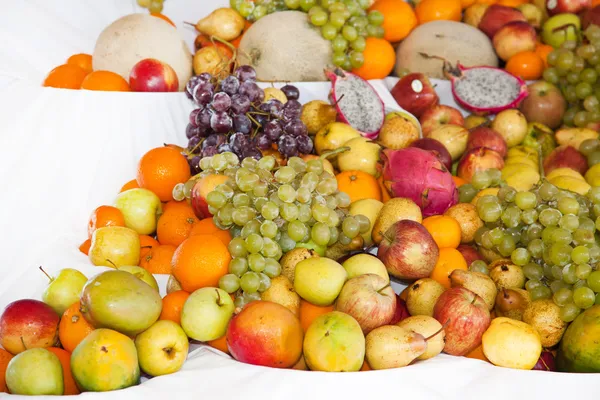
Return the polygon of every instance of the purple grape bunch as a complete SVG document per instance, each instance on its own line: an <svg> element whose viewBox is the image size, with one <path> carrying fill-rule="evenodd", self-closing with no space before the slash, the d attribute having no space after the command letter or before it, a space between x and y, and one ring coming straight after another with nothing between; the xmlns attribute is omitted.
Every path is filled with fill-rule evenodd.
<svg viewBox="0 0 600 400"><path fill-rule="evenodd" d="M313 152L313 143L307 132L307 128L300 119L302 104L298 101L299 89L292 85L285 85L281 89L288 100L284 103L277 99L270 99L264 103L265 93L256 83L256 72L252 67L245 65L239 67L230 75L219 81L207 72L193 77L186 84L186 95L197 107L190 114L186 132L190 163L193 173L199 172L198 162L201 158L224 152L232 152L241 158L252 157L258 159L262 157L261 150L268 150L276 143L280 153L287 158L301 154L307 154Z"/></svg>

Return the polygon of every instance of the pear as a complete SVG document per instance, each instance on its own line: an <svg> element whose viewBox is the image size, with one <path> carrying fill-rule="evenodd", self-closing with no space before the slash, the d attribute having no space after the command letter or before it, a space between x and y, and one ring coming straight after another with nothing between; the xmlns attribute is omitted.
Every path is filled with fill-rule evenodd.
<svg viewBox="0 0 600 400"><path fill-rule="evenodd" d="M374 370L397 368L406 366L425 353L427 349L427 343L424 336L411 330L395 325L385 325L371 331L366 337L366 359L370 367Z"/></svg>
<svg viewBox="0 0 600 400"><path fill-rule="evenodd" d="M525 277L521 267L511 263L501 263L490 269L490 277L495 283L498 289L509 288L523 288L525 283Z"/></svg>
<svg viewBox="0 0 600 400"><path fill-rule="evenodd" d="M503 289L499 290L495 300L495 312L498 317L506 317L517 320L522 320L524 312L531 302L529 294L526 290L515 288L513 289Z"/></svg>
<svg viewBox="0 0 600 400"><path fill-rule="evenodd" d="M382 241L383 235L395 222L406 219L421 223L422 221L422 215L420 207L414 203L411 199L399 197L395 197L385 202L378 215L373 225L372 234L372 238L375 243L378 244Z"/></svg>
<svg viewBox="0 0 600 400"><path fill-rule="evenodd" d="M361 171L369 174L375 176L379 173L378 166L382 149L380 145L364 137L356 137L344 143L343 146L349 149L340 153L337 157L338 170L343 171Z"/></svg>
<svg viewBox="0 0 600 400"><path fill-rule="evenodd" d="M293 285L286 276L281 275L271 279L271 286L261 294L261 300L265 301L269 301L280 304L292 311L299 318L300 306L300 297L295 291Z"/></svg>
<svg viewBox="0 0 600 400"><path fill-rule="evenodd" d="M421 131L419 123L412 117L407 114L396 112L387 115L384 123L379 133L377 140L383 147L395 150L402 149L410 146L415 141L420 138Z"/></svg>
<svg viewBox="0 0 600 400"><path fill-rule="evenodd" d="M57 276L53 277L47 274L42 267L38 268L50 279L50 283L42 294L42 301L50 306L61 316L66 309L79 300L82 289L87 281L87 277L78 270L67 268L60 270Z"/></svg>
<svg viewBox="0 0 600 400"><path fill-rule="evenodd" d="M338 241L337 243L330 247L326 249L325 253L325 257L335 260L339 260L354 251L362 250L364 246L364 238L360 235L358 235L354 238L353 238L349 244L345 245Z"/></svg>
<svg viewBox="0 0 600 400"><path fill-rule="evenodd" d="M442 352L445 345L445 332L441 323L432 317L421 315L409 317L397 323L397 326L413 331L427 337L432 336L427 342L427 349L423 354L417 357L418 360L425 360L434 357Z"/></svg>
<svg viewBox="0 0 600 400"><path fill-rule="evenodd" d="M490 311L494 308L497 292L496 285L492 279L483 273L456 269L449 276L451 284L451 287L463 287L470 290L482 298Z"/></svg>
<svg viewBox="0 0 600 400"><path fill-rule="evenodd" d="M216 9L210 14L197 22L195 26L197 31L208 36L213 36L226 41L230 41L239 37L243 30L245 25L245 20L239 13L232 9L223 7Z"/></svg>
<svg viewBox="0 0 600 400"><path fill-rule="evenodd" d="M169 278L168 278L166 290L167 294L177 291L182 290L181 284L177 280L173 275L169 275Z"/></svg>
<svg viewBox="0 0 600 400"><path fill-rule="evenodd" d="M440 295L445 291L445 287L435 280L428 278L424 278L416 281L407 288L407 296L406 303L409 313L414 316L417 315L433 316L433 309Z"/></svg>
<svg viewBox="0 0 600 400"><path fill-rule="evenodd" d="M299 262L309 258L315 257L319 257L317 253L314 250L300 247L293 249L285 254L280 260L280 264L282 268L281 275L287 277L289 281L293 284L294 283L295 267Z"/></svg>
<svg viewBox="0 0 600 400"><path fill-rule="evenodd" d="M278 89L274 87L269 87L264 89L264 98L263 102L265 103L270 100L273 99L279 100L283 105L287 102L287 98L284 92L280 89Z"/></svg>
<svg viewBox="0 0 600 400"><path fill-rule="evenodd" d="M318 131L314 138L314 144L315 150L318 155L321 155L325 152L331 150L335 150L343 146L348 140L361 136L359 132L346 123L338 122L332 122Z"/></svg>
<svg viewBox="0 0 600 400"><path fill-rule="evenodd" d="M117 268L119 270L128 272L132 274L141 280L149 285L157 291L159 291L158 283L152 274L145 269L141 267L137 266L122 266Z"/></svg>
<svg viewBox="0 0 600 400"><path fill-rule="evenodd" d="M336 122L337 114L335 107L323 100L313 100L303 105L300 119L305 124L310 135L315 135L324 127L331 123Z"/></svg>
<svg viewBox="0 0 600 400"><path fill-rule="evenodd" d="M560 318L560 307L550 299L538 299L529 304L523 313L523 321L531 325L539 334L541 338L542 346L546 348L554 346L559 343L566 329L568 324Z"/></svg>

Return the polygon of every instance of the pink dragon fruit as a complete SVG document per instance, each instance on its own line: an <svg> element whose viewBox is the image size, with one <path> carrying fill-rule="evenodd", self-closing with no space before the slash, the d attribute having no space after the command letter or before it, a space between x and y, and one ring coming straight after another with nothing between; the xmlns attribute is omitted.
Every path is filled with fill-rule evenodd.
<svg viewBox="0 0 600 400"><path fill-rule="evenodd" d="M441 214L458 202L458 192L451 175L445 167L435 155L429 151L414 147L409 147L404 149L396 150L385 149L382 153L383 167L383 179L385 185L394 197L411 198L421 209L424 217Z"/></svg>
<svg viewBox="0 0 600 400"><path fill-rule="evenodd" d="M338 68L332 70L325 70L325 74L332 83L332 88L330 94L330 101L335 105L339 121L346 123L360 132L364 137L375 140L384 122L385 112L384 104L373 87L366 81L356 75Z"/></svg>

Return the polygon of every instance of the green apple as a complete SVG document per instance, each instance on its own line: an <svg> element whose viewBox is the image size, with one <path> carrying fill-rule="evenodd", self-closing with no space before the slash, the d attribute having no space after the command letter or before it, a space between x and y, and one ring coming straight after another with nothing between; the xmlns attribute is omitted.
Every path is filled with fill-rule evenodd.
<svg viewBox="0 0 600 400"><path fill-rule="evenodd" d="M88 279L84 274L77 270L69 268L62 269L56 277L49 276L40 266L41 271L51 280L49 284L42 295L42 301L50 306L61 316L66 309L79 300L80 295L83 288Z"/></svg>
<svg viewBox="0 0 600 400"><path fill-rule="evenodd" d="M370 222L370 226L369 230L361 235L363 238L364 243L364 247L369 247L373 245L372 232L373 227L379 213L384 205L382 202L375 199L362 199L354 202L350 204L349 210L349 214L354 216L361 214L367 217Z"/></svg>
<svg viewBox="0 0 600 400"><path fill-rule="evenodd" d="M579 32L581 27L581 23L580 18L575 14L567 13L563 13L551 17L542 25L542 38L543 42L550 45L555 48L559 48L565 40L573 41L577 41ZM565 27L566 29L554 30L561 27Z"/></svg>
<svg viewBox="0 0 600 400"><path fill-rule="evenodd" d="M340 292L347 278L347 273L345 269L342 265L331 259L323 257L311 258L301 261L296 265L294 279L294 290L305 300L316 305L325 306L333 304Z"/></svg>
<svg viewBox="0 0 600 400"><path fill-rule="evenodd" d="M328 248L325 246L321 246L317 244L311 239L309 241L305 242L298 242L295 247L298 248L304 248L315 251L319 256L323 257L325 256L325 252Z"/></svg>
<svg viewBox="0 0 600 400"><path fill-rule="evenodd" d="M162 212L162 205L158 196L149 190L141 188L134 188L120 193L115 200L114 206L120 210L123 214L126 226L134 230L141 235L149 235L155 232L158 218Z"/></svg>
<svg viewBox="0 0 600 400"><path fill-rule="evenodd" d="M59 359L55 354L43 348L33 348L20 353L12 358L7 367L5 377L7 386L11 394L20 395L63 395L64 391L63 370Z"/></svg>
<svg viewBox="0 0 600 400"><path fill-rule="evenodd" d="M389 275L385 266L378 258L372 255L364 253L353 255L341 264L346 270L348 275L348 279L361 275L368 274L375 274L385 279L388 284L390 280Z"/></svg>
<svg viewBox="0 0 600 400"><path fill-rule="evenodd" d="M204 342L217 339L223 336L226 332L228 324L233 315L235 308L233 301L228 293L221 289L212 287L206 287L194 291L188 298L184 304L181 314L181 325L187 336L195 340Z"/></svg>
<svg viewBox="0 0 600 400"><path fill-rule="evenodd" d="M134 265L139 262L140 246L139 235L134 230L124 227L111 226L99 228L92 234L91 244L88 255L91 262L97 266L104 266L114 268L124 265Z"/></svg>
<svg viewBox="0 0 600 400"><path fill-rule="evenodd" d="M137 351L140 367L145 373L154 376L167 375L175 372L181 369L187 358L189 346L188 338L179 324L169 320L158 320L150 328L135 337L135 344Z"/></svg>
<svg viewBox="0 0 600 400"><path fill-rule="evenodd" d="M123 271L128 272L132 274L155 289L157 291L159 291L158 283L153 275L145 269L141 267L137 266L120 266L116 269Z"/></svg>

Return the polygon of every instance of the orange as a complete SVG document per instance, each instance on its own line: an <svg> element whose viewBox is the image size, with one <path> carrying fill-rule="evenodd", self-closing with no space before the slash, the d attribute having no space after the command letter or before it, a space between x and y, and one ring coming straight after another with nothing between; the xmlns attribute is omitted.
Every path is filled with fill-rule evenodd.
<svg viewBox="0 0 600 400"><path fill-rule="evenodd" d="M478 4L489 4L487 5L497 4L498 0L476 0L475 3Z"/></svg>
<svg viewBox="0 0 600 400"><path fill-rule="evenodd" d="M464 356L464 357L481 360L484 361L489 362L489 361L483 352L482 345L479 345L479 346Z"/></svg>
<svg viewBox="0 0 600 400"><path fill-rule="evenodd" d="M469 7L475 3L477 1L475 0L461 0L461 6L463 10Z"/></svg>
<svg viewBox="0 0 600 400"><path fill-rule="evenodd" d="M467 270L468 269L466 261L460 252L453 248L441 248L439 251L439 258L430 276L432 278L447 288L451 287L449 276L455 269Z"/></svg>
<svg viewBox="0 0 600 400"><path fill-rule="evenodd" d="M456 186L459 187L466 183L467 183L464 179L457 176L452 176L452 178Z"/></svg>
<svg viewBox="0 0 600 400"><path fill-rule="evenodd" d="M352 72L364 79L369 80L386 78L393 70L396 60L395 50L391 44L385 39L373 37L368 37L366 40L366 46L363 53L364 59L364 64L359 68L354 68Z"/></svg>
<svg viewBox="0 0 600 400"><path fill-rule="evenodd" d="M347 193L349 195L352 202L362 199L368 199L366 198L375 199L381 201L382 198L380 186L375 177L362 171L345 171L336 175L336 179L338 183L338 187L339 191Z"/></svg>
<svg viewBox="0 0 600 400"><path fill-rule="evenodd" d="M540 43L536 46L535 53L541 58L544 63L544 68L546 68L549 66L547 62L547 58L550 53L554 51L553 47L549 45Z"/></svg>
<svg viewBox="0 0 600 400"><path fill-rule="evenodd" d="M541 77L544 69L544 60L534 51L523 51L512 56L507 62L505 66L506 71L525 80L536 80Z"/></svg>
<svg viewBox="0 0 600 400"><path fill-rule="evenodd" d="M154 238L148 235L141 235L139 236L140 242L140 263L142 259L142 258L149 253L151 249L160 245L160 243Z"/></svg>
<svg viewBox="0 0 600 400"><path fill-rule="evenodd" d="M600 5L600 0L592 0L591 8L596 7L594 6Z"/></svg>
<svg viewBox="0 0 600 400"><path fill-rule="evenodd" d="M460 245L461 237L461 231L460 224L453 217L444 215L436 215L425 218L422 222L422 224L432 236L439 248L456 248Z"/></svg>
<svg viewBox="0 0 600 400"><path fill-rule="evenodd" d="M166 211L165 210L158 220L157 225L157 238L160 244L169 244L175 246L177 246L183 242L189 235L195 223L199 222L190 204L185 201L181 201L170 205Z"/></svg>
<svg viewBox="0 0 600 400"><path fill-rule="evenodd" d="M181 290L167 294L162 300L162 310L159 319L162 320L169 320L180 324L181 318L181 312L185 302L190 295L188 292Z"/></svg>
<svg viewBox="0 0 600 400"><path fill-rule="evenodd" d="M88 255L90 247L91 247L91 239L87 238L79 247L79 250L86 255Z"/></svg>
<svg viewBox="0 0 600 400"><path fill-rule="evenodd" d="M0 349L0 392L4 392L8 393L8 389L6 385L5 379L5 375L8 364L13 357L14 356L7 351L1 348Z"/></svg>
<svg viewBox="0 0 600 400"><path fill-rule="evenodd" d="M462 17L462 5L460 0L421 0L415 9L419 24L423 24L427 22L438 20L447 20L460 22Z"/></svg>
<svg viewBox="0 0 600 400"><path fill-rule="evenodd" d="M530 2L529 0L500 0L496 2L496 4L515 8L521 5L526 4Z"/></svg>
<svg viewBox="0 0 600 400"><path fill-rule="evenodd" d="M161 245L154 247L141 258L140 265L142 267L153 274L170 274L172 267L171 262L176 249L176 247L172 245Z"/></svg>
<svg viewBox="0 0 600 400"><path fill-rule="evenodd" d="M389 191L386 187L383 180L383 175L381 175L377 180L381 193L381 201L384 203L391 199L392 197Z"/></svg>
<svg viewBox="0 0 600 400"><path fill-rule="evenodd" d="M94 231L99 228L103 227L114 226L118 226L122 227L125 226L124 216L120 210L115 207L111 206L100 206L95 209L92 213L88 222L88 237L91 238Z"/></svg>
<svg viewBox="0 0 600 400"><path fill-rule="evenodd" d="M57 67L50 71L50 72L45 79L42 86L49 87L69 89L80 89L82 83L88 74L84 69L76 65L70 64L65 64Z"/></svg>
<svg viewBox="0 0 600 400"><path fill-rule="evenodd" d="M162 19L174 27L176 27L172 20L163 14L159 13L150 13L150 15L151 15L158 18Z"/></svg>
<svg viewBox="0 0 600 400"><path fill-rule="evenodd" d="M231 235L229 230L224 230L217 227L214 223L213 218L206 218L194 224L190 232L190 236L193 236L203 234L209 234L218 238L227 246L232 239Z"/></svg>
<svg viewBox="0 0 600 400"><path fill-rule="evenodd" d="M301 299L300 304L300 312L299 318L302 327L305 333L309 327L314 320L321 315L334 311L334 305L326 306L321 306L315 305L305 300Z"/></svg>
<svg viewBox="0 0 600 400"><path fill-rule="evenodd" d="M176 250L172 260L172 274L180 283L183 290L191 292L204 287L217 287L219 279L223 276L228 273L228 266L231 259L231 256L226 246L217 238L211 235L196 235L190 237L183 242Z"/></svg>
<svg viewBox="0 0 600 400"><path fill-rule="evenodd" d="M226 335L223 335L223 336L217 339L210 341L207 342L208 345L223 352L230 355L226 340Z"/></svg>
<svg viewBox="0 0 600 400"><path fill-rule="evenodd" d="M161 201L168 201L173 200L172 193L174 186L179 183L184 183L188 181L191 176L189 165L185 157L178 150L168 147L158 147L147 152L140 160L138 164L136 180L139 186L152 191L159 197Z"/></svg>
<svg viewBox="0 0 600 400"><path fill-rule="evenodd" d="M360 371L370 371L372 370L368 363L366 359L363 362L362 367L361 365Z"/></svg>
<svg viewBox="0 0 600 400"><path fill-rule="evenodd" d="M135 188L139 188L139 186L136 179L132 179L123 185L120 190L119 193L123 192L127 190Z"/></svg>
<svg viewBox="0 0 600 400"><path fill-rule="evenodd" d="M382 13L384 17L384 21L382 26L384 30L384 39L390 42L397 42L402 40L407 37L410 32L418 25L418 20L411 5L403 0L377 0L369 9L370 12L376 10Z"/></svg>
<svg viewBox="0 0 600 400"><path fill-rule="evenodd" d="M406 288L401 291L399 295L400 299L404 300L405 301L407 300L408 290L409 287L407 286Z"/></svg>
<svg viewBox="0 0 600 400"><path fill-rule="evenodd" d="M63 314L59 324L59 338L63 348L69 352L72 352L85 337L94 330L93 326L85 320L80 310L80 303L76 302L67 309Z"/></svg>
<svg viewBox="0 0 600 400"><path fill-rule="evenodd" d="M81 84L81 89L100 91L130 91L128 82L118 74L108 71L98 70L100 71L94 71L87 75Z"/></svg>
<svg viewBox="0 0 600 400"><path fill-rule="evenodd" d="M56 347L50 347L46 349L51 352L57 356L62 366L63 372L64 391L63 395L76 395L80 393L78 388L73 377L70 364L71 353L63 349Z"/></svg>
<svg viewBox="0 0 600 400"><path fill-rule="evenodd" d="M88 74L93 71L92 62L92 56L84 53L79 54L75 54L67 59L67 64L74 65L79 67L84 70Z"/></svg>

